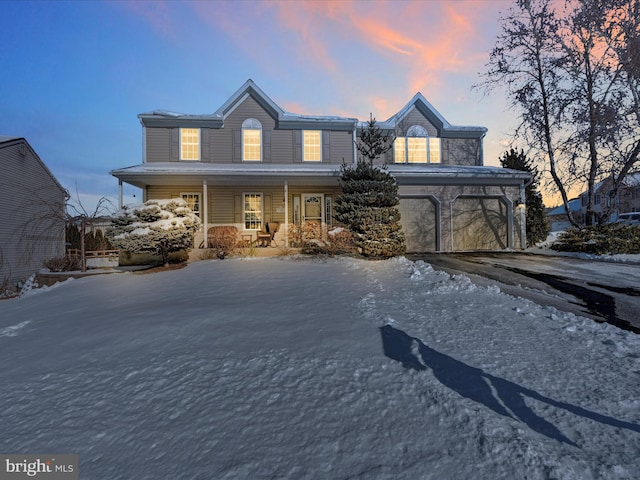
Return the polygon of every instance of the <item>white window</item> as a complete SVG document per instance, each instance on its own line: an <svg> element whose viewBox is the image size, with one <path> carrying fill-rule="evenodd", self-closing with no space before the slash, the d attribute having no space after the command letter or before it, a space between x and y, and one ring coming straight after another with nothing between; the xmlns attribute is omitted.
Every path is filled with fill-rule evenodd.
<svg viewBox="0 0 640 480"><path fill-rule="evenodd" d="M408 129L406 137L396 137L394 144L394 163L440 163L441 159L441 155L440 138L429 137L427 131L423 126L415 125Z"/></svg>
<svg viewBox="0 0 640 480"><path fill-rule="evenodd" d="M394 153L395 163L406 163L406 141L405 137L397 137L394 142Z"/></svg>
<svg viewBox="0 0 640 480"><path fill-rule="evenodd" d="M189 208L200 218L200 193L194 193L188 192L190 193L181 193L181 197L185 200Z"/></svg>
<svg viewBox="0 0 640 480"><path fill-rule="evenodd" d="M261 230L263 222L263 204L262 193L244 193L243 211L244 225L244 230Z"/></svg>
<svg viewBox="0 0 640 480"><path fill-rule="evenodd" d="M427 139L419 137L407 137L406 141L407 143L407 163L427 163Z"/></svg>
<svg viewBox="0 0 640 480"><path fill-rule="evenodd" d="M303 133L303 161L322 161L321 154L321 146L322 132L320 131L305 130Z"/></svg>
<svg viewBox="0 0 640 480"><path fill-rule="evenodd" d="M243 161L261 161L261 149L262 127L260 122L256 118L251 118L244 121L242 125L242 155Z"/></svg>
<svg viewBox="0 0 640 480"><path fill-rule="evenodd" d="M200 129L196 128L180 128L180 160L191 160L200 161Z"/></svg>
<svg viewBox="0 0 640 480"><path fill-rule="evenodd" d="M429 157L429 163L441 163L441 142L440 138L435 137L429 137L429 152L428 150Z"/></svg>

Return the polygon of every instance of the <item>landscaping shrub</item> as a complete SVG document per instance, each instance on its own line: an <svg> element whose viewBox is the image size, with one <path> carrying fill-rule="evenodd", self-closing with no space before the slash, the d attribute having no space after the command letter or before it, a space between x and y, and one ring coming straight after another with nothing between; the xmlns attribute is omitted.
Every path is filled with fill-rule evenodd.
<svg viewBox="0 0 640 480"><path fill-rule="evenodd" d="M640 227L618 224L613 224L585 227L581 229L571 228L561 234L558 239L550 248L557 251L589 253L594 254L640 254Z"/></svg>
<svg viewBox="0 0 640 480"><path fill-rule="evenodd" d="M208 241L215 254L214 254L216 258L223 259L227 256L233 254L238 244L238 229L234 226L213 226L208 229Z"/></svg>
<svg viewBox="0 0 640 480"><path fill-rule="evenodd" d="M200 227L200 220L191 210L183 199L178 198L159 200L150 200L144 203L125 206L113 216L111 228L107 232L107 238L118 249L138 254L152 254L160 256L162 263L166 265L171 261L170 254L183 251L187 252L193 248L194 237L195 231ZM185 262L188 258L188 253L183 257Z"/></svg>
<svg viewBox="0 0 640 480"><path fill-rule="evenodd" d="M43 265L52 272L57 272L78 271L82 269L81 261L80 257L75 255L64 255L64 256L55 258L48 260Z"/></svg>

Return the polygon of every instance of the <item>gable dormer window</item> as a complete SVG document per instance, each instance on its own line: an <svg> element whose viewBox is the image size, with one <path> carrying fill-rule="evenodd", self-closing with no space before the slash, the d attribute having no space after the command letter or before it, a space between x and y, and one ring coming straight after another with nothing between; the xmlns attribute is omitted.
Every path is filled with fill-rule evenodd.
<svg viewBox="0 0 640 480"><path fill-rule="evenodd" d="M242 125L242 157L243 161L262 161L262 125L256 118L249 118L244 121Z"/></svg>
<svg viewBox="0 0 640 480"><path fill-rule="evenodd" d="M427 130L423 127L419 125L413 125L407 131L406 136L402 137L397 137L394 142L394 163L440 163L440 139L436 137L429 137Z"/></svg>
<svg viewBox="0 0 640 480"><path fill-rule="evenodd" d="M200 161L200 129L196 128L180 128L180 160Z"/></svg>

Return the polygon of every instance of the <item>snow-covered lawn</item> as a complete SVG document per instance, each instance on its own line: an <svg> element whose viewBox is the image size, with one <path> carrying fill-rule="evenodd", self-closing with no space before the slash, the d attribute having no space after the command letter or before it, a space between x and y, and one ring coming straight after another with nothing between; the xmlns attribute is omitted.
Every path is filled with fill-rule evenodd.
<svg viewBox="0 0 640 480"><path fill-rule="evenodd" d="M374 262L356 260L287 257L198 262L179 270L144 275L127 273L74 280L15 299L0 301L0 453L72 453L80 456L80 478L85 479L462 479L640 479L640 339L634 334L502 294L497 288L477 288L465 277L452 277L423 263L402 259Z"/></svg>

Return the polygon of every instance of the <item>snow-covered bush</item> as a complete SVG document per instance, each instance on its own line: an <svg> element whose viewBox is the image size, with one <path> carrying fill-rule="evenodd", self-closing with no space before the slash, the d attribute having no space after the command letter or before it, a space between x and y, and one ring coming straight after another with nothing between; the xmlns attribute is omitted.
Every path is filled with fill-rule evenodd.
<svg viewBox="0 0 640 480"><path fill-rule="evenodd" d="M185 201L179 198L160 200L150 200L142 204L134 204L125 206L112 217L112 224L106 235L108 240L119 249L134 253L153 253L161 256L163 264L167 265L169 253L183 250L188 251L194 247L194 234L200 226L200 220L190 209Z"/></svg>

